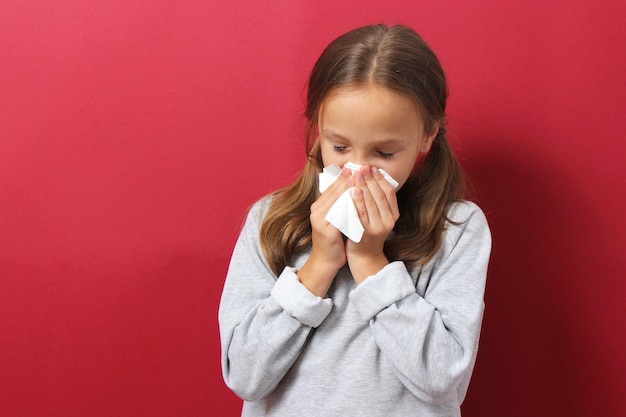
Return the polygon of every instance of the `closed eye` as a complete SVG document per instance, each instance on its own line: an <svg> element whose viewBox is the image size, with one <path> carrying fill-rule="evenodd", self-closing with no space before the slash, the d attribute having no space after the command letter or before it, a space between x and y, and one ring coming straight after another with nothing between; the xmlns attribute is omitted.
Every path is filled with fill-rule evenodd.
<svg viewBox="0 0 626 417"><path fill-rule="evenodd" d="M341 152L345 150L346 148L346 146L337 145L333 145L334 151L339 152Z"/></svg>
<svg viewBox="0 0 626 417"><path fill-rule="evenodd" d="M393 153L378 151L378 154L383 158L388 159L393 157L394 153Z"/></svg>

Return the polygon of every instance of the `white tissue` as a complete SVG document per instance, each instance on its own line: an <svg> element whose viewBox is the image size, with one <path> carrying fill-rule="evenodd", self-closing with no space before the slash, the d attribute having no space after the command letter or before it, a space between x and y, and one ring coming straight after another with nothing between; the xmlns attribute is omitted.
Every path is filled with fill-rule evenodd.
<svg viewBox="0 0 626 417"><path fill-rule="evenodd" d="M325 219L339 230L347 237L356 243L361 241L364 229L361 223L355 206L353 200L353 187L344 192L337 200L330 209ZM319 176L319 191L324 192L339 176L342 170L337 165L328 165ZM383 176L394 188L398 188L398 183L388 174L383 169L377 169ZM361 165L349 162L343 166L354 172L359 170Z"/></svg>

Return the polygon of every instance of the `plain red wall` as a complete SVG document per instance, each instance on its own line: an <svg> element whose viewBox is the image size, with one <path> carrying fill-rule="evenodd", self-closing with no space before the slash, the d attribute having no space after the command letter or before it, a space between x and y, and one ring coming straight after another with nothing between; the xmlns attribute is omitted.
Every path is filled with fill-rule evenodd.
<svg viewBox="0 0 626 417"><path fill-rule="evenodd" d="M449 117L454 146L478 189L477 199L491 220L494 242L480 355L464 411L464 416L624 416L626 256L625 176L626 86L626 7L619 1L507 1L494 0L421 2L310 1L239 2L126 0L0 2L0 416L237 416L241 403L223 384L220 372L217 305L229 258L246 208L260 196L290 181L303 165L302 118L304 84L314 60L329 41L352 27L374 22L405 23L415 27L439 54L450 80Z"/></svg>

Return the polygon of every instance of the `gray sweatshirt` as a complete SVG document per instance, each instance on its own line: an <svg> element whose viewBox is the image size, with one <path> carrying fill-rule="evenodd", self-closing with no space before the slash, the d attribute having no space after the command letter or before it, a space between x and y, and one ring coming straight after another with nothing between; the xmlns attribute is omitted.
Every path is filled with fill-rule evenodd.
<svg viewBox="0 0 626 417"><path fill-rule="evenodd" d="M282 416L286 417L329 416L460 416L460 406L466 394L476 357L484 306L483 299L491 239L484 213L472 202L455 203L449 210L449 218L458 224L449 223L441 248L429 264L409 271L402 262L393 262L357 286L346 265L340 270L325 299L315 296L300 283L296 273L310 254L300 256L276 278L268 266L259 243L259 228L270 202L265 198L251 209L233 253L220 304L219 313L223 376L227 385L244 400L242 416Z"/></svg>

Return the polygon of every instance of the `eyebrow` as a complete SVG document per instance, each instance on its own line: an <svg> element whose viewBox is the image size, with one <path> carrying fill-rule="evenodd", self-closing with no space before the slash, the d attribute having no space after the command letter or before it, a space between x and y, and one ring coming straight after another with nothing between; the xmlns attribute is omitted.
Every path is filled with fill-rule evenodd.
<svg viewBox="0 0 626 417"><path fill-rule="evenodd" d="M328 129L324 129L321 133L325 136L349 142L348 138L342 135L332 131ZM386 144L405 143L407 139L391 137L386 139L378 140L375 141L376 144Z"/></svg>

